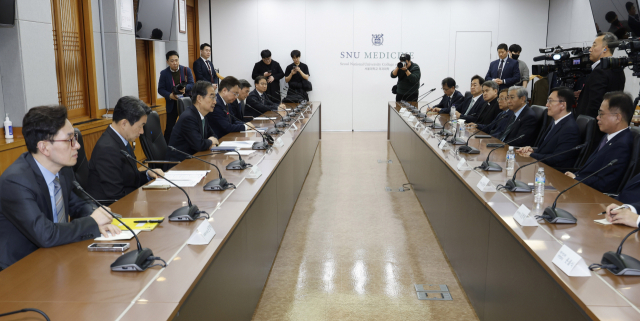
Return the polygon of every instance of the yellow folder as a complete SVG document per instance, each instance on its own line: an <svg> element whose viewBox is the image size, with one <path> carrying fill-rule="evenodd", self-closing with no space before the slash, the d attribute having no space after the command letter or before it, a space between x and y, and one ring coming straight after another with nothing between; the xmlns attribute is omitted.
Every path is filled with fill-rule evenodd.
<svg viewBox="0 0 640 321"><path fill-rule="evenodd" d="M158 220L164 220L164 217L139 217L135 218L120 218L126 224L133 230L150 231L154 229L160 223L135 223L135 221ZM122 230L127 230L127 228L115 219L113 219L112 224L118 227Z"/></svg>

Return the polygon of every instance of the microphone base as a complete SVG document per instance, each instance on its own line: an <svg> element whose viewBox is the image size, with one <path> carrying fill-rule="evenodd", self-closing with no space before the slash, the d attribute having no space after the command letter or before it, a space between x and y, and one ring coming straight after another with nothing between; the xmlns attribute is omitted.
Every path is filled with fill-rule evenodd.
<svg viewBox="0 0 640 321"><path fill-rule="evenodd" d="M484 161L479 168L485 171L495 171L500 172L502 171L502 167L496 163L494 162L490 162Z"/></svg>
<svg viewBox="0 0 640 321"><path fill-rule="evenodd" d="M577 219L573 215L566 211L559 208L548 207L544 210L543 219L549 223L558 224L577 224Z"/></svg>
<svg viewBox="0 0 640 321"><path fill-rule="evenodd" d="M290 122L291 120L292 119L288 116L284 116L283 118L282 116L282 121L286 123L286 122Z"/></svg>
<svg viewBox="0 0 640 321"><path fill-rule="evenodd" d="M153 262L153 260L148 260L149 257L154 256L151 250L147 248L143 248L143 249L139 251L137 250L128 252L123 254L110 265L112 271L138 272L145 271Z"/></svg>
<svg viewBox="0 0 640 321"><path fill-rule="evenodd" d="M226 167L227 170L243 170L247 168L248 166L248 164L243 160L235 160L228 164Z"/></svg>
<svg viewBox="0 0 640 321"><path fill-rule="evenodd" d="M611 264L617 267L614 269L607 268L607 270L615 275L620 276L624 275L633 276L640 276L640 261L630 256L623 254L618 254L612 251L609 251L604 254L600 264Z"/></svg>
<svg viewBox="0 0 640 321"><path fill-rule="evenodd" d="M270 144L263 142L265 141L260 141L262 142L255 142L252 146L252 150L264 150L268 149L269 145Z"/></svg>
<svg viewBox="0 0 640 321"><path fill-rule="evenodd" d="M287 126L287 124L283 121L279 122L277 122L275 126L277 128L283 128Z"/></svg>
<svg viewBox="0 0 640 321"><path fill-rule="evenodd" d="M283 132L276 128L270 128L266 133L270 135L277 135L282 133Z"/></svg>
<svg viewBox="0 0 640 321"><path fill-rule="evenodd" d="M454 138L453 137L450 141L449 139L449 143L453 145L465 145L466 143L467 142L463 139L458 137Z"/></svg>
<svg viewBox="0 0 640 321"><path fill-rule="evenodd" d="M527 184L521 181L511 179L506 182L505 186L508 191L513 192L521 192L528 193L532 192L533 188Z"/></svg>
<svg viewBox="0 0 640 321"><path fill-rule="evenodd" d="M199 210L197 206L193 205L191 206L184 206L174 211L169 217L169 221L192 221L198 218L199 216L198 214Z"/></svg>
<svg viewBox="0 0 640 321"><path fill-rule="evenodd" d="M480 152L479 150L473 147L466 145L458 147L458 151L461 153L472 154L479 154Z"/></svg>
<svg viewBox="0 0 640 321"><path fill-rule="evenodd" d="M288 115L290 117L297 117L298 115L296 112L292 111L293 112L289 112Z"/></svg>
<svg viewBox="0 0 640 321"><path fill-rule="evenodd" d="M207 183L203 188L206 191L222 191L235 187L233 184L228 183L228 181L224 178L217 178Z"/></svg>
<svg viewBox="0 0 640 321"><path fill-rule="evenodd" d="M434 119L427 117L425 117L425 118L421 120L424 123L433 123L434 121Z"/></svg>
<svg viewBox="0 0 640 321"><path fill-rule="evenodd" d="M436 134L443 136L451 136L454 134L447 130L444 130L444 129L439 132Z"/></svg>
<svg viewBox="0 0 640 321"><path fill-rule="evenodd" d="M432 126L433 129L440 129L444 128L444 126L440 124L435 124L435 122Z"/></svg>

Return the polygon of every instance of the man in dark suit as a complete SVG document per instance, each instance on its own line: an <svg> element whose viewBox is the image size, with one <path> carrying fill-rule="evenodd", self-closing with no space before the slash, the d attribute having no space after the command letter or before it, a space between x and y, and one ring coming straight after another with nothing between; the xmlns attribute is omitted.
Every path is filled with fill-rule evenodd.
<svg viewBox="0 0 640 321"><path fill-rule="evenodd" d="M460 108L456 110L456 118L471 122L475 121L485 105L485 102L483 97L482 86L484 82L483 78L477 75L476 75L471 78L470 92L470 96L465 98L460 106Z"/></svg>
<svg viewBox="0 0 640 321"><path fill-rule="evenodd" d="M564 174L578 180L580 180L597 171L615 159L618 159L616 163L582 182L603 193L616 193L628 166L631 156L633 141L633 135L628 127L632 118L634 110L632 98L628 95L622 92L613 92L605 94L598 113L598 124L599 128L605 135L601 140L599 144L583 166L577 173L567 172Z"/></svg>
<svg viewBox="0 0 640 321"><path fill-rule="evenodd" d="M213 146L218 146L217 136L211 127L207 117L213 112L216 101L216 95L214 87L210 82L204 81L199 81L194 85L192 96L193 106L188 107L181 115L175 127L175 129L169 142L169 146L171 146L182 152L192 155L201 151L207 151ZM181 161L187 158L185 155L176 151L168 150L166 157L168 161ZM164 168L170 168L166 164ZM225 81L227 78L220 83Z"/></svg>
<svg viewBox="0 0 640 321"><path fill-rule="evenodd" d="M539 160L561 152L566 151L579 145L580 139L578 126L570 110L574 102L574 95L573 91L565 87L553 88L546 105L548 114L554 121L545 132L543 140L537 148L529 146L523 147L516 151L520 156L527 157L531 157ZM570 168L574 166L576 158L580 151L576 151L570 152L550 158L544 163L557 169Z"/></svg>
<svg viewBox="0 0 640 321"><path fill-rule="evenodd" d="M212 126L216 137L221 138L231 132L236 132L245 131L254 126L250 123L245 123L231 113L231 104L239 98L240 88L239 90L240 83L235 77L229 76L220 81L219 92L216 98L215 106L212 112L205 117Z"/></svg>
<svg viewBox="0 0 640 321"><path fill-rule="evenodd" d="M195 81L203 80L208 81L217 86L219 79L215 70L214 66L210 60L211 54L211 46L207 43L203 43L200 47L200 51L201 57L193 62L193 72L195 77Z"/></svg>
<svg viewBox="0 0 640 321"><path fill-rule="evenodd" d="M469 122L478 125L485 125L491 123L501 111L499 104L498 98L499 88L498 84L491 80L487 80L482 84L483 100L485 101L485 105L481 109L478 115L472 114L465 117L469 117L465 119ZM475 116L475 120L472 118Z"/></svg>
<svg viewBox="0 0 640 321"><path fill-rule="evenodd" d="M143 127L146 123L147 116L152 110L136 97L126 96L119 99L113 111L113 118L112 123L101 136L94 147L89 164L89 181L93 182L85 189L96 199L103 200L103 204L110 204L142 186L150 180L156 178L156 174L150 171L139 171L137 163L133 160L120 153L124 151L135 158L134 150L129 142L136 140L143 132ZM164 176L163 171L157 170L160 175Z"/></svg>
<svg viewBox="0 0 640 321"><path fill-rule="evenodd" d="M244 118L245 110L251 108L246 108L246 100L249 94L251 89L251 85L248 81L244 79L239 79L240 87L239 95L236 100L230 106L231 111L236 117L244 122L245 120Z"/></svg>
<svg viewBox="0 0 640 321"><path fill-rule="evenodd" d="M188 67L185 67L179 64L179 54L174 50L167 52L166 56L168 67L160 72L158 87L158 93L165 98L166 104L166 126L164 134L165 140L168 142L171 136L171 132L178 117L177 100L180 96L184 95L189 96L194 83L192 74ZM183 89L178 91L173 88L181 84L185 85Z"/></svg>
<svg viewBox="0 0 640 321"><path fill-rule="evenodd" d="M504 89L500 91L499 97L496 100L498 101L500 112L490 123L486 124L478 124L478 129L484 132L489 134L494 137L499 138L507 127L510 116L514 113L509 109L507 101L508 89Z"/></svg>
<svg viewBox="0 0 640 321"><path fill-rule="evenodd" d="M0 179L0 270L4 269L41 247L51 247L95 238L108 232L114 235L120 234L120 229L112 224L112 217L99 207L95 211L72 191L75 178L71 167L76 164L79 145L71 123L67 119L67 109L63 106L44 106L31 108L23 118L23 134L28 151L19 156L17 160L5 170Z"/></svg>
<svg viewBox="0 0 640 321"><path fill-rule="evenodd" d="M490 63L489 69L485 77L485 80L494 80L499 86L500 90L513 86L521 80L519 65L518 61L508 57L508 46L502 42L497 49L499 59Z"/></svg>
<svg viewBox="0 0 640 321"><path fill-rule="evenodd" d="M442 114L446 114L450 113L450 109L453 105L457 110L464 100L464 96L457 90L455 89L456 83L454 79L450 77L446 77L448 78L443 79L441 83L444 94L442 100L438 104L428 110L438 112Z"/></svg>
<svg viewBox="0 0 640 321"><path fill-rule="evenodd" d="M514 114L508 117L507 126L505 130L499 138L502 142L508 142L512 146L528 146L533 145L537 136L537 122L535 114L531 108L527 103L527 91L523 87L517 86L510 87L508 92L507 101L509 108ZM521 135L525 135L519 139Z"/></svg>
<svg viewBox="0 0 640 321"><path fill-rule="evenodd" d="M254 109L246 108L245 113L247 116L258 117L262 114L271 111L277 111L279 106L284 109L285 105L272 102L267 98L265 93L267 88L267 82L265 76L258 76L255 80L255 90L251 91L247 98L247 104Z"/></svg>
<svg viewBox="0 0 640 321"><path fill-rule="evenodd" d="M270 50L263 50L261 53L261 61L255 63L252 73L252 79L255 79L259 76L264 76L267 80L268 85L266 90L267 98L273 102L280 103L281 98L280 87L280 79L284 78L285 74L277 61L272 60Z"/></svg>

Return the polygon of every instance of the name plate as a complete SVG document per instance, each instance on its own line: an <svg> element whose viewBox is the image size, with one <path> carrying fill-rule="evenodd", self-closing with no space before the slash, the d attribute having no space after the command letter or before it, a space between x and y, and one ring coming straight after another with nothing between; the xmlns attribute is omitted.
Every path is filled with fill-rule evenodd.
<svg viewBox="0 0 640 321"><path fill-rule="evenodd" d="M457 164L457 166L456 166L459 171L463 170L466 171L471 170L471 168L466 161L466 159L465 158L461 158L459 162Z"/></svg>
<svg viewBox="0 0 640 321"><path fill-rule="evenodd" d="M281 137L279 137L279 139L278 137L274 143L274 146L279 147L285 146L284 145L284 143Z"/></svg>
<svg viewBox="0 0 640 321"><path fill-rule="evenodd" d="M187 242L187 244L192 245L204 245L209 244L215 235L216 234L213 228L210 224L208 220L204 219L201 223L196 230L190 237Z"/></svg>
<svg viewBox="0 0 640 321"><path fill-rule="evenodd" d="M296 130L299 128L295 125L295 122L291 123L291 124L290 128L294 128L292 129Z"/></svg>
<svg viewBox="0 0 640 321"><path fill-rule="evenodd" d="M445 147L446 143L446 139L442 139L439 144L438 147L438 148L443 149Z"/></svg>
<svg viewBox="0 0 640 321"><path fill-rule="evenodd" d="M402 107L399 112L401 114L403 114L408 110L404 107Z"/></svg>
<svg viewBox="0 0 640 321"><path fill-rule="evenodd" d="M412 115L411 115L408 120L408 121L412 122L412 121L416 120L416 117Z"/></svg>
<svg viewBox="0 0 640 321"><path fill-rule="evenodd" d="M592 276L584 260L581 256L565 245L563 245L552 261L555 265L559 267L563 272L569 276L576 277L585 277Z"/></svg>
<svg viewBox="0 0 640 321"><path fill-rule="evenodd" d="M478 182L477 187L478 188L482 191L485 192L495 192L496 190L496 188L490 184L492 183L491 182L489 178L485 176L483 176L483 178Z"/></svg>
<svg viewBox="0 0 640 321"><path fill-rule="evenodd" d="M519 225L524 226L538 226L538 224L536 220L533 216L530 215L530 211L523 203L518 209L515 213L514 215L514 219Z"/></svg>
<svg viewBox="0 0 640 321"><path fill-rule="evenodd" d="M261 170L256 166L258 165L254 165L246 176L246 178L250 178L255 179L259 178L262 174Z"/></svg>

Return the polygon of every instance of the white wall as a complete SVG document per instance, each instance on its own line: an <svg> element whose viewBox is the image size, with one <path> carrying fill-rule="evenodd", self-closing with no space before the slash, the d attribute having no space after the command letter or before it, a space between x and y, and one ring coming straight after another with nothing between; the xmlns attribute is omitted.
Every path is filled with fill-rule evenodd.
<svg viewBox="0 0 640 321"><path fill-rule="evenodd" d="M471 0L446 1L401 1L381 0L377 1L351 0L336 1L246 0L212 0L213 34L213 62L223 76L229 75L250 80L253 64L260 60L260 51L268 48L284 70L291 62L290 53L294 48L302 51L302 61L309 65L313 90L309 98L323 102L323 130L387 130L387 102L395 99L390 88L397 82L388 76L398 60L396 55L388 59L388 52L414 52L413 61L421 66L423 92L433 88L440 88L440 81L447 76L461 75L486 74L490 59L472 68L456 66L456 55L459 60L462 53L456 52L456 39L458 32L482 31L491 33L491 59L497 59L496 47L500 43L519 43L523 48L522 59L530 66L538 48L545 47L549 0L493 0L480 2ZM199 0L200 42L209 42L208 23L208 0ZM383 34L384 42L382 46L374 46L371 41L372 34ZM468 90L470 79L457 79L462 92ZM386 58L366 58L364 53L382 52ZM359 59L340 57L345 52L359 52ZM365 67L364 63L378 64Z"/></svg>

